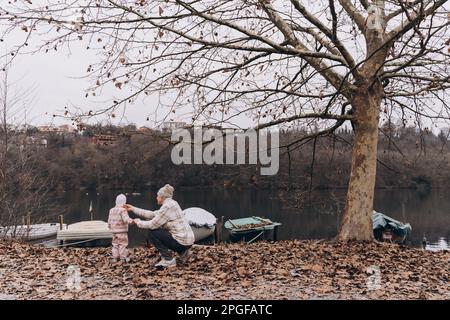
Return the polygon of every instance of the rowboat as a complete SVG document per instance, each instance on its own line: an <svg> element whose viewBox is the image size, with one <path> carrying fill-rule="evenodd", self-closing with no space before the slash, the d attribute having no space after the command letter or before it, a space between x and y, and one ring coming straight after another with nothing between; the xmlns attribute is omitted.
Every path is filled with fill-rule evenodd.
<svg viewBox="0 0 450 320"><path fill-rule="evenodd" d="M91 221L84 221L72 224L69 225L62 229L57 231L57 240L63 243L83 243L93 245L107 245L111 242L112 238L112 233L108 227L108 223L103 221L97 220Z"/></svg>
<svg viewBox="0 0 450 320"><path fill-rule="evenodd" d="M42 224L22 225L14 226L0 227L0 238L14 238L27 241L31 241L36 240L49 238L55 236L60 228L60 223L44 223ZM68 226L63 225L63 229Z"/></svg>
<svg viewBox="0 0 450 320"><path fill-rule="evenodd" d="M214 234L217 220L215 216L211 213L201 208L195 207L184 209L183 212L189 223L193 231L195 238L195 242L200 241L212 236Z"/></svg>
<svg viewBox="0 0 450 320"><path fill-rule="evenodd" d="M230 237L231 242L246 241L244 242L250 243L256 240L277 240L277 230L281 223L270 221L272 220L254 216L251 217L238 219L229 220L225 222L224 227L229 231Z"/></svg>

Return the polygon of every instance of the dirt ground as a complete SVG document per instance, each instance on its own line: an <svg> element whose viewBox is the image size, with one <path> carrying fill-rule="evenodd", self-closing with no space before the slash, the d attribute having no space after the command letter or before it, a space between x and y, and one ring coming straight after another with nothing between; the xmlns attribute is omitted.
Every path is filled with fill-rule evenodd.
<svg viewBox="0 0 450 320"><path fill-rule="evenodd" d="M133 261L127 264L110 262L110 248L50 248L0 240L0 299L262 299L450 299L450 251L432 252L389 244L357 242L344 243L327 241L282 241L274 243L262 242L251 244L225 244L213 246L197 246L192 249L192 255L186 264L165 270L157 270L152 266L159 258L154 248L132 248Z"/></svg>

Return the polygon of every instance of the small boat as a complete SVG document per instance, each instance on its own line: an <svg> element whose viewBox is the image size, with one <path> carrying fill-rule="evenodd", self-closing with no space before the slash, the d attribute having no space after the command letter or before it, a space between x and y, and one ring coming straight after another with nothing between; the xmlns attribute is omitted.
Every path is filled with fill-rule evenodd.
<svg viewBox="0 0 450 320"><path fill-rule="evenodd" d="M195 242L200 241L205 239L214 235L217 219L213 214L201 208L196 207L192 207L184 210L183 211L193 231L195 238Z"/></svg>
<svg viewBox="0 0 450 320"><path fill-rule="evenodd" d="M60 228L60 223L46 223L42 224L22 225L15 226L0 227L0 239L5 237L10 238L14 238L23 240L30 241L49 238L55 236ZM63 225L63 229L68 226Z"/></svg>
<svg viewBox="0 0 450 320"><path fill-rule="evenodd" d="M382 242L404 243L409 234L411 233L412 229L411 225L408 223L403 223L374 210L373 215L373 230L375 239Z"/></svg>
<svg viewBox="0 0 450 320"><path fill-rule="evenodd" d="M230 235L230 240L233 242L244 241L250 243L258 239L263 240L270 240L277 241L277 230L281 223L271 221L270 219L261 218L261 217L254 216L252 217L229 220L225 222L224 227L229 231Z"/></svg>
<svg viewBox="0 0 450 320"><path fill-rule="evenodd" d="M84 221L68 225L67 227L57 231L57 240L63 243L81 244L82 243L86 245L109 245L112 239L112 233L108 227L108 223L103 221L97 220L92 221Z"/></svg>

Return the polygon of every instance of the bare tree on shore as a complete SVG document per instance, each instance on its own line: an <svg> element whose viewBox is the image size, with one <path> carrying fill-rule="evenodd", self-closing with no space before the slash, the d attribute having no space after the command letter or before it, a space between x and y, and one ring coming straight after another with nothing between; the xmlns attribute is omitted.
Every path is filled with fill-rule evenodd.
<svg viewBox="0 0 450 320"><path fill-rule="evenodd" d="M215 124L234 123L235 119L244 116L253 120L259 129L299 122L319 129L285 145L288 150L307 140L331 134L349 120L354 128L352 164L344 216L338 239L373 240L372 216L377 157L377 147L380 122L392 116L419 127L450 119L448 100L449 78L449 21L447 0L386 1L382 0L277 1L263 0L210 1L154 0L83 0L77 1L19 0L10 4L0 5L0 17L5 30L3 38L21 31L27 36L10 54L15 57L21 52L46 52L81 43L89 50L96 50L100 59L88 66L87 71L93 82L89 94L95 94L105 87L114 87L123 94L106 107L89 111L86 115L113 114L117 108L142 96L159 94L160 104L166 106L169 114L185 111L189 106L192 120Z"/></svg>
<svg viewBox="0 0 450 320"><path fill-rule="evenodd" d="M13 237L26 237L25 228L17 228L17 226L43 221L47 217L55 213L56 207L49 199L49 181L39 170L35 163L36 153L39 152L37 143L32 142L26 134L25 111L32 100L32 89L22 90L17 82L11 82L9 78L9 71L5 68L0 85L0 194L0 219L1 235L7 234Z"/></svg>

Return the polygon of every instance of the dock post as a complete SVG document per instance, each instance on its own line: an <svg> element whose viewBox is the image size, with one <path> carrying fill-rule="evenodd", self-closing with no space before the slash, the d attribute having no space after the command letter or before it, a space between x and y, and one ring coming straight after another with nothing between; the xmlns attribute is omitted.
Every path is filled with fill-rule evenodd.
<svg viewBox="0 0 450 320"><path fill-rule="evenodd" d="M218 242L219 234L219 230L218 232L219 226L220 223L218 218L216 218L216 223L214 233L214 242L216 245L219 241Z"/></svg>
<svg viewBox="0 0 450 320"><path fill-rule="evenodd" d="M274 230L273 231L273 240L274 242L278 241L278 230L279 226L275 226Z"/></svg>
<svg viewBox="0 0 450 320"><path fill-rule="evenodd" d="M63 228L63 215L59 215L59 218L60 230L64 229Z"/></svg>
<svg viewBox="0 0 450 320"><path fill-rule="evenodd" d="M224 216L222 216L218 219L217 220L215 232L215 241L217 244L222 242L222 232L224 221Z"/></svg>
<svg viewBox="0 0 450 320"><path fill-rule="evenodd" d="M31 221L31 217L29 212L27 215L26 221L27 227L27 238L28 240L30 235Z"/></svg>

